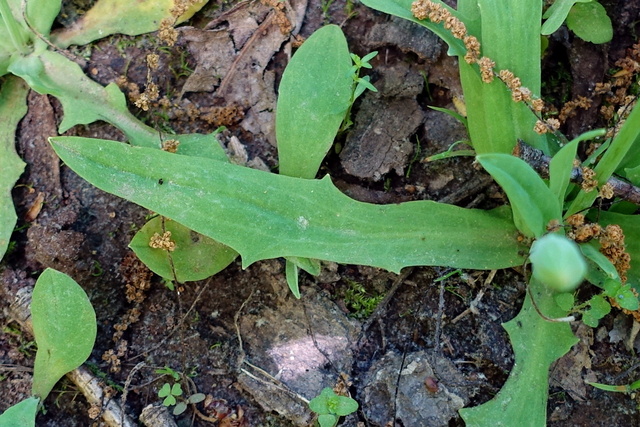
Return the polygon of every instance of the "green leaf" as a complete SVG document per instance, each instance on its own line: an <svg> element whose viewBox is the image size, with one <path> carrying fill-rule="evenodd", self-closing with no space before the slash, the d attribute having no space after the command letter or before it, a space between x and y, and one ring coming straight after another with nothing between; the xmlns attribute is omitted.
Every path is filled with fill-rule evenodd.
<svg viewBox="0 0 640 427"><path fill-rule="evenodd" d="M531 90L534 95L539 95L541 86L540 55L541 48L540 27L542 8L542 1L487 0L458 1L458 8L470 33L478 38L482 47L482 55L495 61L496 65L495 70L508 69L521 79L523 86ZM459 62L461 81L465 99L470 136L473 147L478 154L491 153L511 153L518 139L522 139L531 145L549 154L550 150L546 136L536 134L533 130L536 118L524 104L513 102L509 91L504 84L496 79L490 84L482 82L476 65L470 66L461 58Z"/></svg>
<svg viewBox="0 0 640 427"><path fill-rule="evenodd" d="M615 267L607 257L600 252L596 246L599 246L599 243L595 242L588 242L590 243L581 244L579 245L580 249L584 256L594 262L598 267L601 270L611 279L619 279L618 273Z"/></svg>
<svg viewBox="0 0 640 427"><path fill-rule="evenodd" d="M328 177L321 180L309 180L273 174L209 159L182 156L157 150L131 146L112 141L67 137L49 138L55 150L67 166L99 188L130 200L229 246L240 253L245 267L258 260L286 256L294 256L381 267L396 272L405 266L418 265L445 265L457 268L491 269L519 265L523 260L517 234L507 209L490 211L472 210L430 201L420 201L394 205L373 205L352 200L337 190ZM167 177L162 185L158 185L158 178Z"/></svg>
<svg viewBox="0 0 640 427"><path fill-rule="evenodd" d="M514 367L506 383L497 395L489 402L473 408L464 408L459 411L467 426L481 427L546 426L546 411L548 395L548 372L551 364L566 353L579 340L572 334L570 324L563 322L550 322L540 317L531 302L531 296L527 294L523 307L516 317L503 325L510 337L515 353ZM558 308L552 295L542 284L532 281L529 286L539 309L547 316L552 318L565 316L566 312Z"/></svg>
<svg viewBox="0 0 640 427"><path fill-rule="evenodd" d="M560 27L567 17L572 6L578 2L588 2L593 0L556 0L545 12L543 16L546 20L542 27L541 32L542 35L549 35L555 32Z"/></svg>
<svg viewBox="0 0 640 427"><path fill-rule="evenodd" d="M584 324L592 328L597 328L599 323L600 317L596 317L598 316L590 310L586 310L583 314L582 319L581 319Z"/></svg>
<svg viewBox="0 0 640 427"><path fill-rule="evenodd" d="M75 281L65 274L48 268L38 278L33 293L31 307L34 335L38 348L35 360L32 391L34 395L44 399L62 376L81 365L89 357L95 341L97 330L95 313L84 291Z"/></svg>
<svg viewBox="0 0 640 427"><path fill-rule="evenodd" d="M299 288L299 274L297 265L288 258L287 258L285 262L285 275L287 283L291 291L296 298L300 300L301 294Z"/></svg>
<svg viewBox="0 0 640 427"><path fill-rule="evenodd" d="M204 401L206 399L206 395L202 393L197 393L192 395L187 399L189 403L194 404Z"/></svg>
<svg viewBox="0 0 640 427"><path fill-rule="evenodd" d="M335 25L328 25L318 30L304 42L295 54L284 71L280 85L276 114L276 134L278 149L280 174L305 178L314 178L322 161L332 144L350 103L352 80L350 73L351 61L346 40L340 28Z"/></svg>
<svg viewBox="0 0 640 427"><path fill-rule="evenodd" d="M175 415L179 415L185 412L187 408L187 404L184 402L181 402L177 403L172 412L174 416Z"/></svg>
<svg viewBox="0 0 640 427"><path fill-rule="evenodd" d="M321 266L319 261L314 259L294 257L288 257L287 259L291 261L299 268L304 270L311 275L316 276L321 272Z"/></svg>
<svg viewBox="0 0 640 427"><path fill-rule="evenodd" d="M27 111L26 97L29 89L23 81L15 77L7 77L2 85L0 93L0 117L2 117L2 126L0 126L0 182L2 186L0 190L0 260L4 257L9 244L12 233L17 221L11 191L25 168L25 164L16 153L15 145L17 125Z"/></svg>
<svg viewBox="0 0 640 427"><path fill-rule="evenodd" d="M318 424L322 427L334 427L337 425L338 421L338 417L332 414L322 414L324 415L319 415L318 420Z"/></svg>
<svg viewBox="0 0 640 427"><path fill-rule="evenodd" d="M640 165L630 168L625 168L624 171L624 176L632 183L637 186L640 184Z"/></svg>
<svg viewBox="0 0 640 427"><path fill-rule="evenodd" d="M177 153L222 159L227 159L224 151L214 135L189 134L185 135L172 135L161 133L139 121L129 112L124 95L114 83L104 87L88 78L77 64L54 52L47 51L38 56L32 55L15 61L10 67L12 72L26 80L33 89L42 94L48 94L57 97L63 105L64 117L59 127L61 133L78 124L87 124L99 120L106 121L124 132L131 144L155 148L160 148L163 140L176 139L181 142Z"/></svg>
<svg viewBox="0 0 640 427"><path fill-rule="evenodd" d="M640 305L638 299L636 295L632 290L630 284L626 284L620 288L614 297L615 299L622 308L632 311L638 310Z"/></svg>
<svg viewBox="0 0 640 427"><path fill-rule="evenodd" d="M171 394L174 396L181 396L183 393L181 386L179 383L174 383L171 389Z"/></svg>
<svg viewBox="0 0 640 427"><path fill-rule="evenodd" d="M595 1L584 3L577 3L571 9L566 20L568 28L572 30L577 36L586 41L597 44L607 43L612 40L613 32L612 23L606 12L605 8L599 3Z"/></svg>
<svg viewBox="0 0 640 427"><path fill-rule="evenodd" d="M320 394L314 398L309 402L309 408L315 413L321 415L325 414L329 414L330 412L328 404L328 400L334 393L331 388L326 387L322 390Z"/></svg>
<svg viewBox="0 0 640 427"><path fill-rule="evenodd" d="M436 111L444 113L448 115L449 115L463 124L467 130L468 132L468 124L467 119L456 111L451 109L433 106L427 106L427 107Z"/></svg>
<svg viewBox="0 0 640 427"><path fill-rule="evenodd" d="M567 189L570 183L571 174L574 167L574 160L576 156L579 140L577 139L571 142L560 149L552 158L549 165L549 187L553 194L555 194L558 199L560 206L563 206L564 201Z"/></svg>
<svg viewBox="0 0 640 427"><path fill-rule="evenodd" d="M131 35L138 35L158 30L161 20L171 17L170 10L174 4L174 0L146 0L142 1L120 0L99 0L92 8L70 27L60 32L54 33L53 42L64 49L72 44L83 45L116 33ZM178 19L178 23L184 22L205 5L208 0L204 0L194 4L187 12Z"/></svg>
<svg viewBox="0 0 640 427"><path fill-rule="evenodd" d="M50 31L55 19L60 12L61 6L61 0L26 0L26 14L31 25L38 32L45 37L49 36Z"/></svg>
<svg viewBox="0 0 640 427"><path fill-rule="evenodd" d="M588 302L590 306L590 312L594 318L600 319L608 314L611 310L611 306L602 295L594 295Z"/></svg>
<svg viewBox="0 0 640 427"><path fill-rule="evenodd" d="M559 308L565 311L569 311L574 307L575 299L572 293L566 292L568 293L559 293L554 296L555 301Z"/></svg>
<svg viewBox="0 0 640 427"><path fill-rule="evenodd" d="M234 250L207 237L192 231L188 228L174 221L164 219L160 217L155 217L146 223L136 234L129 245L144 264L155 273L168 280L176 280L180 283L202 280L215 274L227 267L239 255ZM161 237L165 231L171 232L171 240L176 243L176 249L170 252L166 250L150 248L149 243L152 236L157 232Z"/></svg>
<svg viewBox="0 0 640 427"><path fill-rule="evenodd" d="M550 220L561 220L561 207L558 200L535 171L524 161L516 157L505 154L484 154L476 158L500 185L507 194L513 211L515 224L524 235L531 237L539 237L546 233L546 228Z"/></svg>
<svg viewBox="0 0 640 427"><path fill-rule="evenodd" d="M357 411L359 406L357 402L353 399L349 397L345 396L335 396L335 402L333 406L333 413L339 416L344 416L348 415Z"/></svg>
<svg viewBox="0 0 640 427"><path fill-rule="evenodd" d="M40 399L34 397L30 397L9 408L0 415L0 426L5 427L35 427L35 419L37 414L37 410Z"/></svg>
<svg viewBox="0 0 640 427"><path fill-rule="evenodd" d="M176 398L172 395L168 394L163 401L163 405L167 407L171 406L176 404L177 402Z"/></svg>
<svg viewBox="0 0 640 427"><path fill-rule="evenodd" d="M171 387L169 383L164 383L160 390L158 392L158 396L162 398L170 395Z"/></svg>

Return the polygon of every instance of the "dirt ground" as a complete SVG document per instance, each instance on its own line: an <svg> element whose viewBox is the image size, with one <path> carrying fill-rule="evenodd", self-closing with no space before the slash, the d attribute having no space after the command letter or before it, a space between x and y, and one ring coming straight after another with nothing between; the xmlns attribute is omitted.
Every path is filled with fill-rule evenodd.
<svg viewBox="0 0 640 427"><path fill-rule="evenodd" d="M315 397L323 387L344 386L360 404L360 411L341 420L343 426L463 426L456 410L488 401L502 387L513 364L513 353L501 324L516 316L525 294L524 278L515 271L454 271L444 268L410 268L397 275L369 267L325 263L318 278L301 273L301 300L293 298L284 280L284 260L261 261L242 271L238 260L215 277L170 290L140 263L127 246L150 212L93 187L60 163L45 139L55 134L63 113L57 100L31 92L28 113L19 127L18 152L29 165L13 193L19 218L14 247L0 266L0 324L0 412L29 395L35 345L9 314L8 307L18 289L31 286L43 268L52 267L71 275L87 291L98 317L98 339L87 365L135 421L145 405L162 403L156 392L169 379L156 371L166 366L183 375L183 388L211 396L210 402L175 418L179 426L305 426L313 420L303 400ZM341 24L353 52L362 55L377 49L370 78L380 93L367 93L354 105L354 127L337 141L338 147L325 161L319 175L329 174L340 189L355 199L379 204L428 199L472 207L491 207L505 202L499 188L467 158L459 157L429 164L419 161L464 138L464 127L427 106L453 107L453 98L461 95L456 63L436 37L417 26L372 11L355 1L291 0L289 14L293 32L305 38L325 23ZM178 132L211 132L221 125L228 127L219 138L236 162L266 169L277 167L273 120L278 83L291 53L292 41L271 17L271 8L260 3L222 4L212 2L181 30L177 48L161 49L154 35L135 37L114 36L73 51L87 58L85 72L103 85L127 76L123 89L131 98L147 82L146 53L158 52L162 62L152 78L174 106L153 105L148 112L130 108L149 125ZM602 392L583 383L587 380L622 385L637 380L637 344L627 342L632 321L613 311L597 329L575 328L582 341L552 368L548 418L551 426L640 425L637 396ZM640 1L603 1L614 23L614 42L603 47L583 42L564 30L552 37L543 64L544 95L560 104L581 95L593 98L593 105L567 121L564 129L569 136L604 124L598 112L601 99L592 95L593 88L636 41ZM71 382L62 379L45 403L46 413L38 416L37 426L90 426L89 405ZM120 132L99 123L72 129L68 134L123 140ZM40 192L45 195L43 209L33 222L24 218ZM67 19L74 19L80 1L64 2ZM201 416L227 418L214 424Z"/></svg>

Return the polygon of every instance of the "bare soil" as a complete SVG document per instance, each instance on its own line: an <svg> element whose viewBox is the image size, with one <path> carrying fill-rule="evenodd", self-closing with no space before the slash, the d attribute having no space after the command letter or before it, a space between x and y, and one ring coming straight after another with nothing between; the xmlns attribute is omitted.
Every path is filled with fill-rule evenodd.
<svg viewBox="0 0 640 427"><path fill-rule="evenodd" d="M343 426L463 426L456 410L488 401L503 385L513 364L512 348L501 324L516 316L526 292L522 276L514 270L453 272L445 268L411 268L397 275L369 267L325 263L320 277L301 275L302 299L293 298L284 280L284 260L261 261L242 271L238 261L211 279L182 285L174 292L146 270L126 246L150 212L93 187L60 163L45 139L55 134L63 113L58 101L32 92L29 96L29 112L20 125L17 148L29 166L12 194L20 219L13 237L17 245L0 265L0 292L3 310L0 316L0 412L29 395L35 345L9 314L8 307L18 289L32 286L40 271L49 266L71 275L87 292L98 316L98 338L88 365L119 402L126 387L126 413L136 421L145 405L162 403L156 392L169 379L155 371L166 366L184 375L183 384L214 399L208 406L197 405L201 414L222 419L217 423L205 420L191 409L175 419L180 426L304 426L313 421L303 399L311 399L323 388L342 384L360 404L360 411L341 420ZM380 93L367 93L354 105L354 127L339 139L340 153L330 153L319 175L329 174L340 189L353 198L376 204L428 199L475 207L492 207L506 202L498 187L466 157L422 164L423 157L441 152L465 136L463 127L450 117L427 107L453 107L453 98L461 96L456 63L436 37L417 26L369 10L361 4L335 0L324 15L320 0L290 1L293 32L305 38L324 23L341 24L353 52L362 55L377 49L370 77ZM277 167L273 118L278 82L292 52L292 39L269 19L270 8L259 3L224 4L210 3L182 30L177 48L161 50L155 35L135 37L113 36L74 51L87 55L86 73L104 85L122 76L142 89L146 81L145 54L159 51L162 62L152 78L176 107L153 106L149 112L131 109L150 125L180 132L211 132L221 125L228 127L219 138L237 162L264 169ZM585 380L621 384L637 380L636 344L627 342L632 321L613 311L596 330L578 327L576 333L584 340L552 368L548 417L551 426L640 425L637 396L603 392L584 384ZM585 43L564 30L552 37L543 68L547 95L561 101L592 95L593 87L636 40L640 1L603 1L614 23L614 42L603 47ZM89 406L70 381L62 380L45 403L46 413L38 416L37 426L89 426L100 422L89 419ZM581 110L564 125L569 136L602 125L597 96L590 110ZM120 132L99 123L72 129L68 134L123 140ZM40 192L46 201L35 221L24 220ZM371 314L356 306L377 296L384 299ZM80 2L65 2L67 15L73 17Z"/></svg>

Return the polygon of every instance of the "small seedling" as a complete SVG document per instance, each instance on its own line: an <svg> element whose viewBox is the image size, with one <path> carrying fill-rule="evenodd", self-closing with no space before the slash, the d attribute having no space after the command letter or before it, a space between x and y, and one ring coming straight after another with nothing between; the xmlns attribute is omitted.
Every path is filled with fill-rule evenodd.
<svg viewBox="0 0 640 427"><path fill-rule="evenodd" d="M158 392L158 397L164 398L163 405L168 407L171 406L176 405L177 401L177 397L181 396L183 393L180 383L174 383L172 386L168 383L164 383L160 390Z"/></svg>
<svg viewBox="0 0 640 427"><path fill-rule="evenodd" d="M320 394L309 402L309 406L312 411L318 415L318 423L320 427L333 427L337 426L339 417L348 415L356 411L359 406L355 400L349 397L337 395L332 388L327 387L323 389Z"/></svg>

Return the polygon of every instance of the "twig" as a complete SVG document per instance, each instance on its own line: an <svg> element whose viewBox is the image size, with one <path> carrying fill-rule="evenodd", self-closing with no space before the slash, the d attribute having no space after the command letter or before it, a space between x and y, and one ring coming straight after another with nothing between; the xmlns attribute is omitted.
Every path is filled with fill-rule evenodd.
<svg viewBox="0 0 640 427"><path fill-rule="evenodd" d="M120 406L123 409L121 421L124 425L124 419L123 421L124 414L124 410L126 407L126 401L128 393L130 389L131 382L135 373L141 369L145 366L145 362L139 362L129 373L126 380L123 388L123 392L121 397Z"/></svg>
<svg viewBox="0 0 640 427"><path fill-rule="evenodd" d="M526 162L544 178L549 178L549 165L551 158L545 155L542 151L530 146L520 139L515 147L512 155L520 158ZM630 183L615 177L611 177L607 182L613 189L614 196L630 202L640 206L640 189ZM570 181L576 183L582 183L582 168L576 167L571 170Z"/></svg>
<svg viewBox="0 0 640 427"><path fill-rule="evenodd" d="M437 316L436 325L434 336L435 335L435 346L436 351L439 351L440 343L440 337L443 317L445 300L444 299L444 293L445 289L444 284L444 280L440 281L439 292L438 312Z"/></svg>

